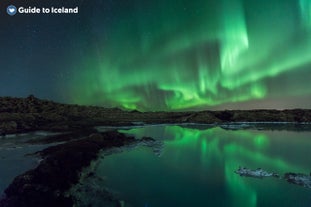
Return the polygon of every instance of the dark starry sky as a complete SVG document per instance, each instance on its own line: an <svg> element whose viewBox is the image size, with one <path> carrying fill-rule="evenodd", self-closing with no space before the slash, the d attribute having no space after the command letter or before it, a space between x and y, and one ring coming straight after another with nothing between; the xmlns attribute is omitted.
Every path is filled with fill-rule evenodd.
<svg viewBox="0 0 311 207"><path fill-rule="evenodd" d="M180 0L163 1L119 0L70 1L50 0L39 1L29 0L2 0L0 6L0 96L14 96L23 97L33 94L39 97L67 103L94 104L112 107L121 107L129 109L154 110L218 109L231 108L311 108L310 70L311 54L311 2L304 0L266 0L262 1L248 0L196 0L192 1ZM6 15L6 7L11 4L16 6L59 7L63 6L72 7L79 6L79 14L46 15L40 14L17 14L13 17Z"/></svg>

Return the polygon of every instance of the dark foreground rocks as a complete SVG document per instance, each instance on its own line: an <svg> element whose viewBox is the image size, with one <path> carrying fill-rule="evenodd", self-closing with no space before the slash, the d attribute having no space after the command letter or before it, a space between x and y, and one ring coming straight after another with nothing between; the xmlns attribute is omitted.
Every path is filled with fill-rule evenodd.
<svg viewBox="0 0 311 207"><path fill-rule="evenodd" d="M254 170L243 167L239 167L239 169L234 172L238 174L241 176L250 177L259 178L270 177L274 177L278 178L280 177L279 174L273 172L269 172L264 170L260 168L258 168Z"/></svg>
<svg viewBox="0 0 311 207"><path fill-rule="evenodd" d="M86 127L88 128L96 126L126 126L138 124L149 124L192 123L217 124L237 122L284 122L303 123L307 122L311 123L311 110L307 109L281 110L236 110L214 111L200 111L178 112L152 112L126 111L116 108L107 108L92 106L82 106L56 103L52 101L42 100L31 95L25 98L0 97L0 137L6 134L19 133L38 130L57 131L72 131Z"/></svg>
<svg viewBox="0 0 311 207"><path fill-rule="evenodd" d="M290 183L302 186L307 188L311 188L311 172L310 175L306 175L301 173L295 173L289 172L284 175L284 179L288 181Z"/></svg>
<svg viewBox="0 0 311 207"><path fill-rule="evenodd" d="M285 180L289 183L297 185L308 188L311 188L311 173L308 175L301 173L295 173L291 172L285 173L283 177L280 177L279 174L273 172L269 172L264 170L260 168L254 170L244 167L238 167L240 168L233 172L235 172L235 173L240 175L240 176L257 178L272 177L278 178L284 180Z"/></svg>
<svg viewBox="0 0 311 207"><path fill-rule="evenodd" d="M50 147L37 153L44 159L40 163L37 168L28 171L14 179L14 180L5 191L6 197L0 201L0 207L58 207L62 206L66 207L73 206L73 200L71 196L65 194L71 187L79 181L81 170L90 165L91 161L97 158L99 151L115 147L119 147L137 142L134 138L128 137L117 132L107 132L103 133L94 133L85 138Z"/></svg>

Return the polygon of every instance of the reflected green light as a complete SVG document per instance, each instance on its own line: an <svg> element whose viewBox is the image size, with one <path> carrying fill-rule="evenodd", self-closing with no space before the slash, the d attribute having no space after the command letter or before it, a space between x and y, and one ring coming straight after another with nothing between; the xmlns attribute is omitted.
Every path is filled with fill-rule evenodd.
<svg viewBox="0 0 311 207"><path fill-rule="evenodd" d="M151 126L149 127L135 128L128 130L118 130L122 133L125 133L140 138L147 136L161 139L165 138L166 144L174 144L174 146L187 147L191 147L197 150L197 145L201 151L201 156L205 159L212 159L225 160L233 158L239 161L243 157L248 158L236 165L246 165L251 162L256 163L260 166L268 166L276 168L283 171L288 171L291 169L296 169L302 171L306 170L291 163L287 163L280 158L276 157L270 157L266 155L266 151L271 147L270 144L269 137L264 132L243 130L233 131L229 131L218 128L214 128L205 130L201 130L193 128L187 128L179 126ZM171 143L170 137L174 138ZM227 137L235 137L229 139Z"/></svg>
<svg viewBox="0 0 311 207"><path fill-rule="evenodd" d="M306 28L304 29L310 30L311 28L311 14L310 7L311 9L311 4L310 0L299 0L300 5L300 9L301 13L302 25Z"/></svg>
<svg viewBox="0 0 311 207"><path fill-rule="evenodd" d="M226 163L225 168L225 174L227 182L227 187L230 192L232 201L232 206L239 207L256 207L257 205L257 194L255 190L250 186L247 185L240 177L233 173L232 174L232 169L235 169L238 163L232 162L231 161Z"/></svg>
<svg viewBox="0 0 311 207"><path fill-rule="evenodd" d="M264 148L268 147L269 143L269 141L267 137L265 135L261 134L259 135L258 135L254 137L254 144L259 148Z"/></svg>
<svg viewBox="0 0 311 207"><path fill-rule="evenodd" d="M292 162L285 162L288 158L285 158L274 155L274 146L270 143L271 139L265 131L251 131L247 130L229 131L218 128L214 128L205 130L201 130L193 128L186 128L178 126L153 126L149 127L139 128L121 131L138 137L149 136L161 139L164 137L166 152L169 153L170 160L173 160L169 167L180 169L180 160L182 159L185 164L189 160L189 166L183 166L181 170L191 170L193 160L198 160L200 163L202 175L205 178L209 173L213 172L213 169L219 167L224 170L224 179L226 179L226 187L231 196L231 206L240 207L253 207L257 206L257 196L256 189L234 172L239 166L244 166L252 168L256 168L261 167L268 170L283 173L294 170L298 172L305 172L309 170L304 167L300 166ZM198 158L186 158L184 153L193 155L199 154ZM217 163L222 166L214 166ZM172 151L167 151L169 149L175 149Z"/></svg>

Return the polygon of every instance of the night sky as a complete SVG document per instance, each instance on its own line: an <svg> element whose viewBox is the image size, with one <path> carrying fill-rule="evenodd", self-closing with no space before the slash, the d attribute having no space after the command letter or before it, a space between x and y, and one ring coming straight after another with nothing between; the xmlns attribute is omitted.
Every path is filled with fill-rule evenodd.
<svg viewBox="0 0 311 207"><path fill-rule="evenodd" d="M66 103L87 104L129 109L148 110L237 109L270 108L280 109L289 108L311 108L311 0L153 0L94 0L90 1L78 0L65 1L61 0L46 0L42 1L28 0L1 0L0 5L0 96L10 96L25 97L32 93L37 97ZM46 15L40 14L16 15L12 17L6 14L6 7L11 4L22 6L65 6L72 7L79 6L79 14Z"/></svg>

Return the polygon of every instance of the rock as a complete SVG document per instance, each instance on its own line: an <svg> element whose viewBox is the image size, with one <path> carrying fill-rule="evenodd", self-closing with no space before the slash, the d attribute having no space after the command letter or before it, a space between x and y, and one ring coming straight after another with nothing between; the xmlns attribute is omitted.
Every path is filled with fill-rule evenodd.
<svg viewBox="0 0 311 207"><path fill-rule="evenodd" d="M17 130L17 126L18 126L16 122L14 121L8 121L0 123L0 131L1 135L5 135L6 133L15 132Z"/></svg>
<svg viewBox="0 0 311 207"><path fill-rule="evenodd" d="M162 141L153 139L154 138L148 137L143 137L138 143L137 145L140 146L144 146L148 147L152 149L153 153L159 157L163 154L162 153L164 145Z"/></svg>
<svg viewBox="0 0 311 207"><path fill-rule="evenodd" d="M311 173L308 175L300 173L296 173L288 172L289 173L285 173L283 179L292 184L294 184L308 188L311 188ZM280 179L282 178L276 173L270 172L265 171L260 168L253 170L243 167L239 167L239 169L234 172L238 174L241 176L252 177L256 178L271 177L276 177Z"/></svg>
<svg viewBox="0 0 311 207"><path fill-rule="evenodd" d="M67 193L73 197L74 206L77 207L96 206L100 206L119 207L120 205L120 201L118 200L116 195L115 195L108 189L104 187L106 183L105 182L102 178L98 176L93 173L93 175L91 176L86 175L86 177L82 176L78 184L73 186Z"/></svg>
<svg viewBox="0 0 311 207"><path fill-rule="evenodd" d="M290 173L285 173L284 178L284 179L288 181L287 182L298 185L308 188L311 188L311 176L300 173L296 173L288 172Z"/></svg>
<svg viewBox="0 0 311 207"><path fill-rule="evenodd" d="M47 148L37 153L43 158L39 165L34 169L28 171L14 179L14 180L5 191L6 197L0 201L0 207L53 207L57 206L68 207L73 207L73 202L72 198L65 195L65 192L69 190L70 187L78 182L80 174L83 168L89 166L91 161L97 158L98 153L100 150L123 146L131 143L135 141L135 139L116 132L108 132L101 134L97 134L91 135L86 138L73 141Z"/></svg>
<svg viewBox="0 0 311 207"><path fill-rule="evenodd" d="M274 177L278 178L280 177L277 173L264 171L263 169L259 168L255 170L253 170L243 167L239 167L239 169L234 172L238 174L241 176L250 177L259 178L270 177Z"/></svg>
<svg viewBox="0 0 311 207"><path fill-rule="evenodd" d="M231 122L233 120L234 112L235 111L230 111L227 110L223 111L219 111L215 112L215 117L225 122Z"/></svg>
<svg viewBox="0 0 311 207"><path fill-rule="evenodd" d="M91 133L93 134L89 135L89 138L96 139L102 139L103 138L102 134L98 133Z"/></svg>

